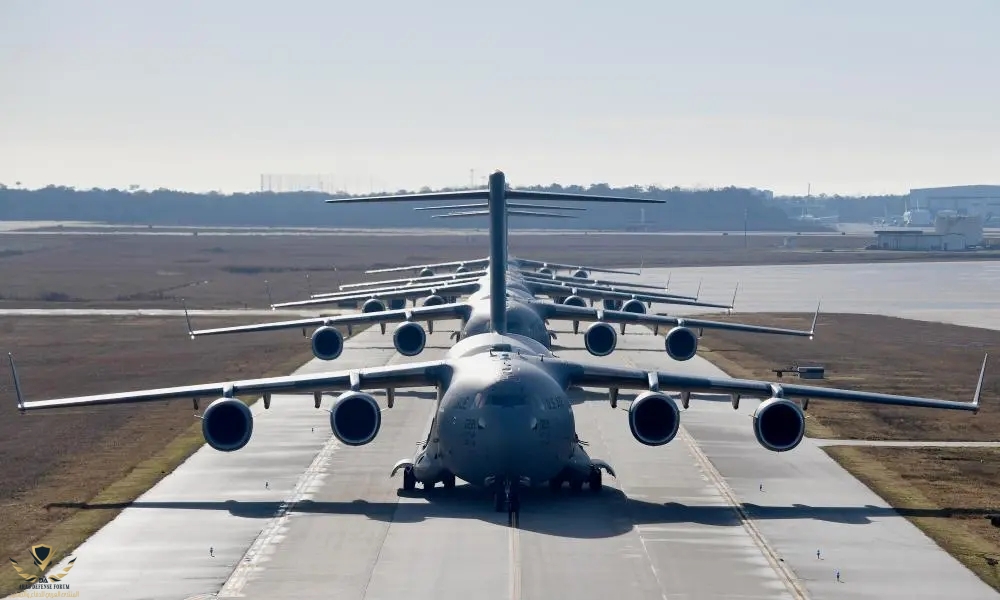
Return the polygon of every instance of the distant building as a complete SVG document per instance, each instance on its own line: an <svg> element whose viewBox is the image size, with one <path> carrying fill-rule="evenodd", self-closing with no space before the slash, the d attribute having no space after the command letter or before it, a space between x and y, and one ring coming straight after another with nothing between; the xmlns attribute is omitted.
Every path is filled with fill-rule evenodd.
<svg viewBox="0 0 1000 600"><path fill-rule="evenodd" d="M926 233L920 230L881 230L875 232L877 239L877 248L881 250L934 251L954 251L967 249L966 239L964 235L959 233Z"/></svg>
<svg viewBox="0 0 1000 600"><path fill-rule="evenodd" d="M961 215L980 216L984 222L995 221L1000 221L1000 185L967 185L963 186L911 189L907 203L909 210L924 209L936 214L940 211L949 210Z"/></svg>

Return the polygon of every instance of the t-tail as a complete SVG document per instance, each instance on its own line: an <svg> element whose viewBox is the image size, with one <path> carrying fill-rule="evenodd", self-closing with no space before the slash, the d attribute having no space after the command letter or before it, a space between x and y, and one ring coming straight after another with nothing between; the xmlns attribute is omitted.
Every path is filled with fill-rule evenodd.
<svg viewBox="0 0 1000 600"><path fill-rule="evenodd" d="M527 211L508 211L508 200L523 200L592 202L665 203L663 200L520 190L508 189L503 171L495 171L489 178L487 190L469 190L333 199L325 201L331 203L437 200L459 201L486 200L486 211L470 211L466 213L452 213L446 216L471 216L488 215L490 246L489 264L490 306L491 330L504 335L507 331L506 280L508 253L508 219L510 215L543 217L560 215ZM470 209L481 205L469 205Z"/></svg>

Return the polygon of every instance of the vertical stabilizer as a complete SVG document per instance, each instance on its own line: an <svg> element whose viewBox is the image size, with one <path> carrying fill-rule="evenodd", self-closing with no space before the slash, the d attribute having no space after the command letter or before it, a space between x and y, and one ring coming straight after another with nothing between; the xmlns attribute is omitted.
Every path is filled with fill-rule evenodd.
<svg viewBox="0 0 1000 600"><path fill-rule="evenodd" d="M491 329L499 334L507 334L506 289L507 263L507 230L506 189L505 174L501 171L497 171L489 176L489 191L488 204L490 225L489 229L490 247L489 263L490 307Z"/></svg>

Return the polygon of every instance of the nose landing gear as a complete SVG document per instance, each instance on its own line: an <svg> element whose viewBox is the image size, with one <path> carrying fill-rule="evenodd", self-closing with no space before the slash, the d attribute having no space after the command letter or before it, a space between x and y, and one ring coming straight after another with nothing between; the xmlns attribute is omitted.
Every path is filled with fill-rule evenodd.
<svg viewBox="0 0 1000 600"><path fill-rule="evenodd" d="M507 511L509 516L515 517L519 512L520 508L520 501L518 493L518 486L510 481L509 479L505 479L497 488L494 494L495 511L500 512Z"/></svg>

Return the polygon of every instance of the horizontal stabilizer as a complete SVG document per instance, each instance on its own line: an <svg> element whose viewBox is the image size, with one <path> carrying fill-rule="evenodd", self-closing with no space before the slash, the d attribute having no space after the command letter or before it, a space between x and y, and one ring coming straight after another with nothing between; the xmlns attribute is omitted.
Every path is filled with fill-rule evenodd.
<svg viewBox="0 0 1000 600"><path fill-rule="evenodd" d="M345 203L373 202L422 201L445 200L455 201L488 200L490 191L483 189L458 191L359 197L326 199L326 203L336 204ZM610 202L658 204L664 204L665 200L642 198L594 195L507 189L505 193L506 200L514 200L518 199L527 200L589 202Z"/></svg>
<svg viewBox="0 0 1000 600"><path fill-rule="evenodd" d="M529 216L540 217L563 218L579 218L577 216L558 213L552 213L539 211L513 210L508 209L507 214L511 216ZM431 218L449 218L460 217L481 216L490 214L488 210L475 211L454 212L442 214L431 215Z"/></svg>
<svg viewBox="0 0 1000 600"><path fill-rule="evenodd" d="M580 207L525 203L509 202L506 204L508 208L526 208L556 210L584 211L587 209ZM417 207L412 210L418 211L444 209L452 210L456 209L479 208L488 208L488 203L478 203L451 205L446 205Z"/></svg>

